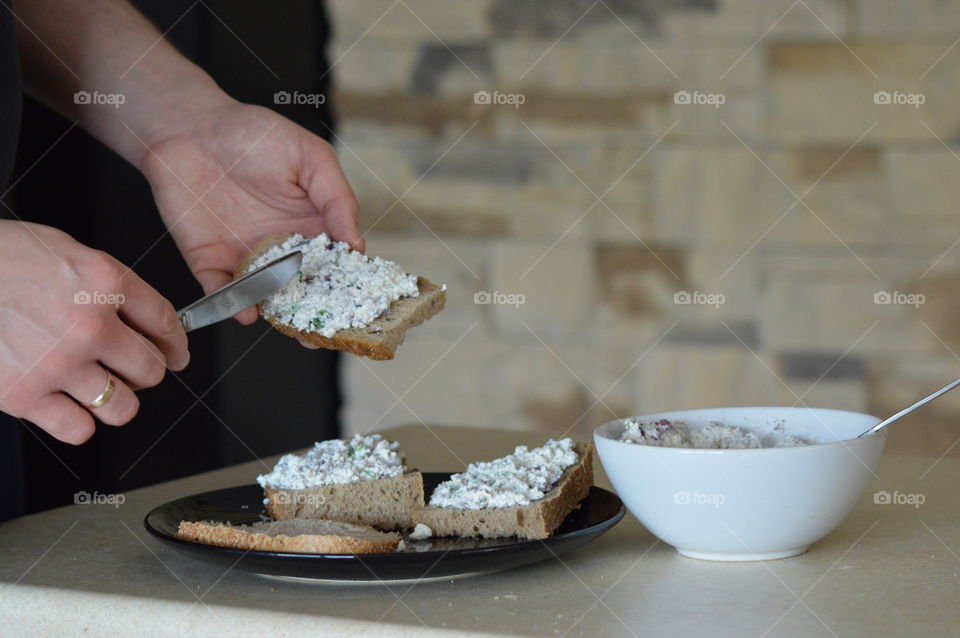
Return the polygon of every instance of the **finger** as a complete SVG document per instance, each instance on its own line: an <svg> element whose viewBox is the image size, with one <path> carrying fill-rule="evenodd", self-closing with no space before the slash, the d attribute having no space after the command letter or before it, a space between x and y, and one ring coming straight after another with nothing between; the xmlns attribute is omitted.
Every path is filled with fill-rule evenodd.
<svg viewBox="0 0 960 638"><path fill-rule="evenodd" d="M315 349L320 349L320 346L311 343L303 340L298 340L300 344L300 345L308 349L317 350Z"/></svg>
<svg viewBox="0 0 960 638"><path fill-rule="evenodd" d="M83 443L92 437L96 429L94 421L90 413L68 397L61 393L54 392L40 399L24 414L24 418L34 423L58 440L75 445Z"/></svg>
<svg viewBox="0 0 960 638"><path fill-rule="evenodd" d="M161 382L166 372L166 360L155 344L119 321L120 325L114 337L98 354L100 362L107 368L111 370L134 390L156 386Z"/></svg>
<svg viewBox="0 0 960 638"><path fill-rule="evenodd" d="M334 240L347 242L353 248L362 252L364 248L364 241L359 229L359 207L355 196L335 156L326 145L322 151L315 151L315 163L310 166L303 182L311 201L322 214L330 235Z"/></svg>
<svg viewBox="0 0 960 638"><path fill-rule="evenodd" d="M153 288L134 273L131 272L124 277L123 300L118 309L118 314L127 325L141 333L157 346L164 356L167 367L176 370L182 370L189 362L188 344L186 334L172 304Z"/></svg>
<svg viewBox="0 0 960 638"><path fill-rule="evenodd" d="M231 282L233 277L221 271L208 270L196 272L196 277L207 294ZM256 306L252 306L234 315L233 318L243 325L249 325L255 322L259 316Z"/></svg>
<svg viewBox="0 0 960 638"><path fill-rule="evenodd" d="M97 363L90 363L75 369L69 374L61 389L105 424L117 426L127 424L139 411L139 400L127 384L115 376L113 377L114 389L112 394L102 406L94 408L87 406L104 392L107 386L108 374L107 370Z"/></svg>
<svg viewBox="0 0 960 638"><path fill-rule="evenodd" d="M360 252L365 252L365 241L358 228L358 215L355 208L341 200L333 200L327 204L322 213L330 235L335 240L347 242L351 248Z"/></svg>

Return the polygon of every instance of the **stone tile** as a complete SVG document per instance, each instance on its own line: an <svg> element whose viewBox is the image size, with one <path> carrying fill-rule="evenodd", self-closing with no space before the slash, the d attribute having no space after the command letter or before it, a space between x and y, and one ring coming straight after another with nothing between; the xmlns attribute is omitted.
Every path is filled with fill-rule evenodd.
<svg viewBox="0 0 960 638"><path fill-rule="evenodd" d="M807 381L816 382L855 381L864 379L865 374L865 364L863 358L856 355L845 355L844 352L838 351L828 353L803 351L801 352L781 352L778 356L778 366L781 376L786 380Z"/></svg>
<svg viewBox="0 0 960 638"><path fill-rule="evenodd" d="M467 92L473 93L470 89L476 90L476 83L489 80L492 74L492 62L487 43L451 46L440 42L428 42L420 45L420 49L410 77L410 91L414 94L434 96L442 93L446 95L450 95L448 76L462 76L467 78ZM440 91L445 84L447 91Z"/></svg>
<svg viewBox="0 0 960 638"><path fill-rule="evenodd" d="M511 346L503 341L470 335L454 347L450 338L432 336L428 330L417 333L413 330L393 361L373 362L352 357L343 357L343 385L346 402L343 419L345 433L364 432L371 428L377 430L394 425L421 421L430 424L484 426L519 429L523 424L513 402L507 401L499 370L504 358L510 356ZM397 402L397 396L403 396L403 405Z"/></svg>
<svg viewBox="0 0 960 638"><path fill-rule="evenodd" d="M335 87L338 92L347 94L354 93L376 94L391 93L406 90L409 85L417 55L417 42L378 42L362 42L348 50L335 48L330 53L332 60L339 60L333 70ZM350 113L351 109L344 112Z"/></svg>
<svg viewBox="0 0 960 638"><path fill-rule="evenodd" d="M945 49L940 46L912 43L853 43L849 50L840 43L808 44L778 44L769 48L770 85L770 115L767 123L768 133L773 140L801 146L852 143L874 123L879 122L864 139L867 143L879 140L930 142L933 138L926 126L948 139L957 133L960 121L947 87L960 79L960 53L952 53L930 68ZM917 108L907 104L875 104L874 95L878 90L906 94L921 93L926 101Z"/></svg>
<svg viewBox="0 0 960 638"><path fill-rule="evenodd" d="M329 7L331 20L335 27L334 33L338 47L347 47L362 37L364 42L368 37L396 40L412 40L435 41L439 38L451 44L482 39L491 35L489 16L492 0L464 0L455 4L442 0L408 0L391 8L395 3L391 0L367 0L360 2L349 0L331 0Z"/></svg>
<svg viewBox="0 0 960 638"><path fill-rule="evenodd" d="M637 368L633 365L641 354L634 342L617 346L610 344L598 347L558 343L547 343L553 352L545 351L548 361L555 353L572 371L569 381L547 390L534 379L518 381L528 386L519 405L522 414L529 428L549 433L552 436L573 436L587 441L597 426L612 420L636 414L633 374Z"/></svg>
<svg viewBox="0 0 960 638"><path fill-rule="evenodd" d="M943 349L960 354L960 326L957 322L958 312L960 312L960 297L957 293L960 277L956 274L932 274L914 283L910 288L911 293L922 296L922 303L915 312L919 320L924 322L931 333L931 337L941 345Z"/></svg>
<svg viewBox="0 0 960 638"><path fill-rule="evenodd" d="M598 196L602 194L605 202L612 207L623 205L637 205L650 207L654 200L654 188L655 170L658 152L665 143L660 135L647 135L634 139L622 139L614 143L604 145L598 169L599 179L596 190Z"/></svg>
<svg viewBox="0 0 960 638"><path fill-rule="evenodd" d="M846 148L811 148L773 154L769 163L788 184L780 192L780 210L777 217L783 216L763 240L768 244L818 246L846 250L845 245L859 254L889 237L890 221L894 214L889 182L876 147L855 148L844 155ZM795 201L798 196L803 197L802 202Z"/></svg>
<svg viewBox="0 0 960 638"><path fill-rule="evenodd" d="M869 401L868 412L885 418L938 388L956 375L957 360L951 354L944 352L925 357L879 358L872 362L870 368ZM955 445L960 438L960 398L950 392L922 409L905 416L888 429L887 453L916 454L937 458L944 454L954 458L960 457L960 445Z"/></svg>
<svg viewBox="0 0 960 638"><path fill-rule="evenodd" d="M912 0L908 4L894 0L854 0L853 14L856 18L854 28L857 37L898 39L905 38L935 38L944 42L944 51L957 37L955 25L960 21L960 4L938 0Z"/></svg>
<svg viewBox="0 0 960 638"><path fill-rule="evenodd" d="M349 126L358 122L390 127L401 132L418 130L423 133L417 139L435 138L451 133L450 144L463 132L479 121L474 132L479 133L489 126L485 121L486 110L474 104L471 96L451 100L412 95L405 92L386 92L381 94L349 91L342 91L335 95L334 102L338 111L346 114L345 120Z"/></svg>
<svg viewBox="0 0 960 638"><path fill-rule="evenodd" d="M938 148L891 148L884 153L884 160L892 203L895 210L910 213L890 216L888 231L892 231L899 241L939 248L946 250L960 235L960 218L957 214L956 203L960 198L960 159L942 146Z"/></svg>
<svg viewBox="0 0 960 638"><path fill-rule="evenodd" d="M490 247L470 239L443 237L443 243L431 235L416 237L403 236L393 233L373 232L366 236L368 253L396 261L409 271L427 277L435 283L447 285L447 302L444 310L421 327L413 329L410 334L423 331L453 339L459 338L473 322L484 319L483 309L474 304L473 293L487 287L490 253ZM475 336L482 333L483 323L470 333Z"/></svg>
<svg viewBox="0 0 960 638"><path fill-rule="evenodd" d="M490 284L494 292L523 295L521 304L513 305L507 302L490 304L487 308L492 318L497 333L535 342L539 339L574 339L588 331L592 309L596 306L596 281L593 256L589 248L580 244L559 244L551 248L547 242L498 242L492 256Z"/></svg>
<svg viewBox="0 0 960 638"><path fill-rule="evenodd" d="M668 96L657 93L638 93L634 92L612 96L587 94L553 93L535 90L521 92L523 103L515 108L508 105L493 105L489 107L500 119L511 118L518 122L552 123L565 126L582 126L589 125L611 127L624 125L635 126L643 122L647 112L663 108L667 104ZM514 130L525 130L522 124ZM507 93L508 89L498 89ZM580 137L581 142L586 138Z"/></svg>
<svg viewBox="0 0 960 638"><path fill-rule="evenodd" d="M671 104L667 116L671 124L677 122L676 126L669 134L670 141L705 144L724 143L734 139L729 130L749 144L758 146L763 135L766 103L764 96L759 91L719 91L725 101L720 107L690 104Z"/></svg>
<svg viewBox="0 0 960 638"><path fill-rule="evenodd" d="M875 303L875 294L899 290L889 280L879 281L866 272L858 272L851 257L836 256L813 259L779 255L765 260L767 281L761 290L761 300L758 306L762 341L766 346L782 351L844 351L852 347L851 354L866 356L895 353L914 356L935 351L939 346L920 322L917 309L907 305Z"/></svg>
<svg viewBox="0 0 960 638"><path fill-rule="evenodd" d="M641 414L677 409L702 408L742 405L770 405L771 397L778 396L780 381L742 346L715 347L664 345L651 352L640 365L637 377L638 409Z"/></svg>
<svg viewBox="0 0 960 638"><path fill-rule="evenodd" d="M580 92L578 83L585 71L581 48L573 42L565 40L557 43L550 39L539 40L517 39L494 41L491 46L491 53L494 63L497 84L503 91L538 91L547 93L575 94ZM634 87L632 91L641 91L646 87Z"/></svg>
<svg viewBox="0 0 960 638"><path fill-rule="evenodd" d="M727 323L713 322L708 323L702 322L694 323L687 321L679 323L664 339L664 343L687 346L705 346L709 347L728 346L736 346L747 347L755 351L760 347L756 324L748 321Z"/></svg>
<svg viewBox="0 0 960 638"><path fill-rule="evenodd" d="M427 423L538 430L557 436L566 432L585 439L596 425L634 412L629 399L634 395L629 375L616 384L632 363L623 350L572 348L549 341L549 350L539 343L520 343L473 333L451 349L451 340L422 332L400 347L396 361L370 362L351 357L344 360L344 384L348 397L344 418L346 432L362 432L374 425L378 429L402 423L423 421ZM404 396L405 405L396 404L395 394ZM603 404L615 410L615 417ZM603 403L595 401L601 394Z"/></svg>
<svg viewBox="0 0 960 638"><path fill-rule="evenodd" d="M710 308L709 321L716 324L720 319L732 327L738 323L754 323L756 319L762 281L762 274L757 264L759 257L758 248L747 246L725 248L706 247L691 251L688 256L686 279L683 290L690 293L697 292L713 295L722 295L722 302L717 308ZM690 314L683 311L692 309L688 306L675 306L672 315L682 319L690 319Z"/></svg>
<svg viewBox="0 0 960 638"><path fill-rule="evenodd" d="M672 95L676 90L723 91L746 91L760 88L765 72L766 60L761 51L743 58L730 73L725 73L743 52L745 46L719 46L703 47L651 41L645 47L619 25L612 33L604 32L576 41L565 39L556 45L552 40L513 40L493 43L492 54L497 76L503 90L552 93L569 96L583 94L613 99L624 95L649 94Z"/></svg>
<svg viewBox="0 0 960 638"><path fill-rule="evenodd" d="M715 7L715 0L701 0L676 5L645 0L607 0L604 7L590 0L558 0L552 3L549 11L544 11L542 3L532 0L500 0L495 3L492 13L492 21L498 36L540 36L556 39L567 33L576 37L582 32L596 25L624 27L620 24L621 20L646 33L655 32L663 15L672 10L711 9Z"/></svg>
<svg viewBox="0 0 960 638"><path fill-rule="evenodd" d="M669 249L649 249L637 244L631 246L613 245L599 245L596 250L596 269L599 280L598 285L601 302L609 306L616 312L629 316L659 315L665 301L651 298L664 289L676 285L673 273L682 278L684 272L683 255L680 251Z"/></svg>
<svg viewBox="0 0 960 638"><path fill-rule="evenodd" d="M565 395L554 398L540 397L535 394L522 404L522 413L528 423L536 430L550 433L552 437L570 436L587 441L596 427L612 420L632 416L632 411L628 408L612 404L606 400L601 403L595 403L593 398L580 387L572 386Z"/></svg>
<svg viewBox="0 0 960 638"><path fill-rule="evenodd" d="M782 188L753 155L734 140L736 146L702 148L691 145L670 145L658 150L656 173L656 207L652 239L684 246L709 244L713 246L746 248L770 226L782 209ZM774 195L781 196L775 205Z"/></svg>
<svg viewBox="0 0 960 638"><path fill-rule="evenodd" d="M830 30L842 37L850 30L850 17L846 0L806 0L806 7L791 0L743 0L736 2L718 2L718 12L672 12L663 19L663 36L671 40L713 41L742 41L745 49L765 32L764 40L770 42L785 40L835 40Z"/></svg>
<svg viewBox="0 0 960 638"><path fill-rule="evenodd" d="M793 381L786 379L786 385L781 386L780 397L777 402L782 405L789 406L796 404L816 408L835 409L870 413L870 406L866 380L846 380L832 381L824 380L814 386L814 380L806 381ZM798 403L798 398L802 399L802 403Z"/></svg>
<svg viewBox="0 0 960 638"><path fill-rule="evenodd" d="M535 163L542 160L543 149L535 140L495 141L477 140L465 138L454 147L455 138L407 145L406 153L410 158L418 175L429 173L430 179L451 178L461 178L495 183L500 182L511 184L525 183L532 178Z"/></svg>

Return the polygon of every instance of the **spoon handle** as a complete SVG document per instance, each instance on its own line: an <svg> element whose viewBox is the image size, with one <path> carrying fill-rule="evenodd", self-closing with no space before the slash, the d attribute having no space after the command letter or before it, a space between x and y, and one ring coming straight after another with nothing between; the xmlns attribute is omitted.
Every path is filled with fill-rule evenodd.
<svg viewBox="0 0 960 638"><path fill-rule="evenodd" d="M882 429L892 422L922 406L946 393L960 385L960 378L952 381L943 387L906 408L900 411L874 426L857 437L858 438L874 433Z"/></svg>

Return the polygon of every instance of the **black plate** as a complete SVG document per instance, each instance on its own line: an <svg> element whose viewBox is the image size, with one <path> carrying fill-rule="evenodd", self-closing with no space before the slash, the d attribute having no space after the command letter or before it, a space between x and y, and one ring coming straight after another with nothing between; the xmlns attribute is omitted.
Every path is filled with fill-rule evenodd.
<svg viewBox="0 0 960 638"><path fill-rule="evenodd" d="M553 536L543 540L448 538L435 538L418 542L405 539L405 550L397 553L353 555L307 554L240 550L207 545L179 539L175 536L180 520L198 521L205 520L245 524L263 520L263 490L258 484L251 484L202 493L175 500L155 508L143 519L146 529L175 548L197 559L224 566L265 575L339 582L374 582L447 578L491 572L542 560L574 550L594 540L622 519L626 508L615 494L594 486L581 506L566 518ZM425 491L429 494L437 484L449 478L450 473L424 473Z"/></svg>

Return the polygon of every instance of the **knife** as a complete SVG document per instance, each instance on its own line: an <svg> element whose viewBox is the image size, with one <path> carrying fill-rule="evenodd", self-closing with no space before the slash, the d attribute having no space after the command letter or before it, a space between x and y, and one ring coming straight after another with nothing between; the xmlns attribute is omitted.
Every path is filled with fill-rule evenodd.
<svg viewBox="0 0 960 638"><path fill-rule="evenodd" d="M300 251L295 251L243 276L220 288L178 311L178 315L186 332L224 320L272 295L285 286L299 271L304 254Z"/></svg>

